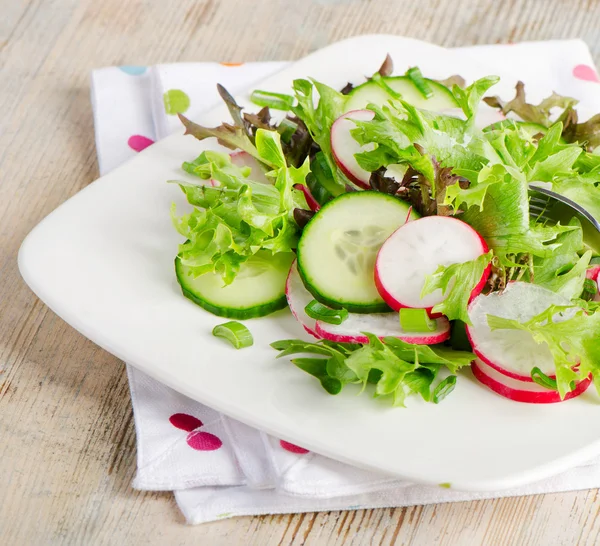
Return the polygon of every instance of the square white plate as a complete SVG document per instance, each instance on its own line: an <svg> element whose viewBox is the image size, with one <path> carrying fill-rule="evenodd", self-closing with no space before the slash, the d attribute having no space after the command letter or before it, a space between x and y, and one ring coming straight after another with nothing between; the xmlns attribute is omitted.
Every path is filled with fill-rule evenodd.
<svg viewBox="0 0 600 546"><path fill-rule="evenodd" d="M454 489L489 490L513 487L557 473L600 453L600 404L591 390L580 398L554 405L529 405L504 400L476 382L468 371L463 372L452 395L436 406L411 398L406 409L394 408L350 387L336 398L326 394L314 379L294 367L287 359L275 360L276 352L268 346L274 340L305 336L288 311L248 322L256 343L251 349L236 351L210 334L214 325L223 322L182 297L174 276L173 260L180 239L171 224L169 210L172 202L185 206L180 190L165 180L186 178L178 166L209 146L192 138L175 135L155 144L124 165L88 186L45 218L25 239L19 255L20 272L33 291L58 315L101 347L182 393L242 421L314 451L345 462L429 484L451 483ZM469 81L486 71L465 60L465 56L421 42L390 36L363 36L340 42L308 56L261 84L262 89L289 91L293 78L310 76L336 87L361 80L375 71L389 51L400 73L417 64L426 76L440 78L459 72ZM228 116L222 107L200 121L217 124ZM511 89L510 80L501 87Z"/></svg>

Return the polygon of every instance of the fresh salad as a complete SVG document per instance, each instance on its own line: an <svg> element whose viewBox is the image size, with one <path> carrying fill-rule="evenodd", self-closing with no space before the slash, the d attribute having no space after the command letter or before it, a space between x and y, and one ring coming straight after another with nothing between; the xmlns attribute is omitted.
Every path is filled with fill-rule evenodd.
<svg viewBox="0 0 600 546"><path fill-rule="evenodd" d="M188 134L200 140L214 137L232 153L205 151L181 167L198 182L177 181L193 210L185 215L172 210L174 225L184 239L175 258L175 272L184 295L211 313L233 320L217 326L213 333L240 348L253 344L251 331L238 321L264 316L287 307L306 332L306 339L279 340L271 346L303 371L315 377L329 394L338 394L348 384L357 383L401 406L409 394L437 404L454 389L459 368L470 366L476 379L503 397L524 402L559 402L581 394L593 381L600 392L600 316L597 280L600 264L599 249L588 247L577 217L564 225L530 212L529 185L541 185L572 199L600 219L600 153L600 114L583 123L578 120L575 99L553 94L538 104L528 104L522 82L517 85L515 98L507 103L489 92L499 78L488 76L468 85L457 75L441 82L424 77L416 66L396 76L389 56L377 72L363 84L336 89L311 79L295 79L292 96L258 89L250 97L262 110L246 113L223 87L218 87L233 120L211 129L180 116Z"/></svg>

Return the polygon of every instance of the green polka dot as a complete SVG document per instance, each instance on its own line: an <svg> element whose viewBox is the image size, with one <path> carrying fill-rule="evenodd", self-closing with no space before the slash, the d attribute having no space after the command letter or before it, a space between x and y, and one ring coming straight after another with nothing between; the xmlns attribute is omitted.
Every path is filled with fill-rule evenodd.
<svg viewBox="0 0 600 546"><path fill-rule="evenodd" d="M187 94L181 90L177 89L171 89L164 93L163 97L165 109L165 112L169 115L175 115L179 113L183 113L190 107L190 100Z"/></svg>

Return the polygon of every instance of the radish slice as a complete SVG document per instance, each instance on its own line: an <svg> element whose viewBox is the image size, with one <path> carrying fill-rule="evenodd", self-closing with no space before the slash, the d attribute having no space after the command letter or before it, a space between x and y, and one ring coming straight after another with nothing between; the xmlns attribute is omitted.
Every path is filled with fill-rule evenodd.
<svg viewBox="0 0 600 546"><path fill-rule="evenodd" d="M436 330L429 332L407 332L401 328L398 315L394 313L378 313L368 314L350 313L347 319L339 325L330 324L319 320L316 323L316 333L324 339L337 342L356 343L367 344L369 339L362 332L369 332L380 338L389 337L395 337L408 343L429 345L440 343L448 339L450 335L450 325L448 320L444 317L436 319L437 326Z"/></svg>
<svg viewBox="0 0 600 546"><path fill-rule="evenodd" d="M293 315L299 323L303 326L307 333L318 339L321 337L316 333L316 320L308 316L305 312L305 308L314 298L305 287L298 272L296 260L294 261L290 269L286 282L286 287L285 291L288 304Z"/></svg>
<svg viewBox="0 0 600 546"><path fill-rule="evenodd" d="M592 299L593 301L598 302L600 301L600 287L598 284L598 278L600 271L600 265L591 265L586 271L586 278L591 280L596 283L596 293Z"/></svg>
<svg viewBox="0 0 600 546"><path fill-rule="evenodd" d="M311 210L317 212L321 207L312 194L309 188L303 184L296 184L292 187L295 189L303 192L306 200L307 204Z"/></svg>
<svg viewBox="0 0 600 546"><path fill-rule="evenodd" d="M537 367L549 377L555 377L555 364L551 353L546 343L538 344L530 333L520 330L490 330L487 321L487 314L525 322L542 312L552 305L569 305L569 300L547 289L537 285L523 282L515 282L509 284L504 291L479 296L469 305L469 318L473 324L465 328L474 351L481 360L505 376L526 382L533 382L530 375L532 368Z"/></svg>
<svg viewBox="0 0 600 546"><path fill-rule="evenodd" d="M600 272L600 265L591 265L586 271L586 278L597 282L598 280L598 275Z"/></svg>
<svg viewBox="0 0 600 546"><path fill-rule="evenodd" d="M379 251L375 266L375 283L381 296L391 308L397 311L402 307L423 308L428 310L445 299L440 289L421 298L421 293L427 276L435 272L440 265L446 266L473 260L489 251L487 245L480 235L467 224L454 218L439 216L430 216L406 223L388 238ZM490 271L489 266L472 293L473 298L482 290Z"/></svg>
<svg viewBox="0 0 600 546"><path fill-rule="evenodd" d="M475 377L482 383L498 394L511 400L528 403L554 403L570 399L580 395L588 388L591 383L591 376L588 378L579 382L574 390L566 395L564 400L561 400L558 392L543 387L534 382L521 381L502 374L478 358L470 366Z"/></svg>
<svg viewBox="0 0 600 546"><path fill-rule="evenodd" d="M230 153L231 162L239 168L250 167L251 171L249 178L254 181L272 185L273 181L266 176L263 168L259 162L252 156L246 152L242 151L237 151L231 154Z"/></svg>
<svg viewBox="0 0 600 546"><path fill-rule="evenodd" d="M369 180L370 182L371 173L363 169L358 163L354 154L374 149L375 144L361 146L352 136L351 131L356 128L356 124L351 120L364 121L368 121L372 120L375 114L370 110L354 110L341 115L333 124L331 130L331 146L333 155L337 164L347 177L358 185L366 189L370 188Z"/></svg>

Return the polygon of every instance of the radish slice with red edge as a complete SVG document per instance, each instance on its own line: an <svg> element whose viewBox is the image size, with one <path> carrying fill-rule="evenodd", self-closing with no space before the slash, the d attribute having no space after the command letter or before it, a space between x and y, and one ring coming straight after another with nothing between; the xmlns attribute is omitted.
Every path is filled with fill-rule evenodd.
<svg viewBox="0 0 600 546"><path fill-rule="evenodd" d="M316 325L316 332L322 339L338 342L367 344L368 339L363 332L370 333L380 338L389 337L394 337L411 344L425 344L430 345L440 343L450 338L450 325L448 320L444 317L436 319L436 330L427 332L409 332L402 329L400 323L398 315L394 313L377 313L369 314L349 313L348 317L339 325L332 324L317 320Z"/></svg>
<svg viewBox="0 0 600 546"><path fill-rule="evenodd" d="M586 271L586 278L594 281L597 282L599 273L600 273L600 265L591 265Z"/></svg>
<svg viewBox="0 0 600 546"><path fill-rule="evenodd" d="M555 378L555 365L551 352L545 343L538 344L530 333L522 330L503 329L491 330L486 319L490 315L526 322L552 305L570 305L569 300L541 286L523 282L509 283L503 292L494 292L487 295L479 295L469 306L468 314L472 324L466 327L467 335L475 353L483 362L507 377L526 382L533 382L530 371L537 366L542 372L551 378Z"/></svg>
<svg viewBox="0 0 600 546"><path fill-rule="evenodd" d="M349 179L361 187L366 189L370 188L369 181L372 173L359 166L354 154L374 149L375 144L363 146L357 142L350 132L358 126L351 120L362 121L368 121L372 120L375 114L370 110L354 110L341 115L333 124L331 130L331 146L333 155L336 162L340 168Z"/></svg>
<svg viewBox="0 0 600 546"><path fill-rule="evenodd" d="M384 243L378 253L375 265L375 281L378 291L387 304L396 311L403 307L422 308L431 311L432 307L445 300L440 289L422 297L420 296L426 279L440 267L470 261L488 252L488 246L480 235L466 223L451 217L429 216L408 222L395 231ZM473 288L471 299L479 294L485 285L491 269L488 265L479 283Z"/></svg>
<svg viewBox="0 0 600 546"><path fill-rule="evenodd" d="M539 404L542 403L555 403L570 399L580 395L591 385L591 376L579 382L576 386L574 390L566 394L564 400L561 400L558 392L553 390L548 389L534 382L521 381L502 374L478 358L471 365L472 371L476 379L496 393L506 398L514 401Z"/></svg>
<svg viewBox="0 0 600 546"><path fill-rule="evenodd" d="M591 300L596 302L600 301L600 287L598 284L598 276L600 272L600 265L591 265L586 271L586 278L594 282L596 286L596 292Z"/></svg>
<svg viewBox="0 0 600 546"><path fill-rule="evenodd" d="M293 188L300 191L304 194L307 204L311 210L317 212L321 207L312 194L309 188L303 184L295 184Z"/></svg>
<svg viewBox="0 0 600 546"><path fill-rule="evenodd" d="M316 320L308 316L305 311L305 307L314 299L312 295L305 287L301 279L297 269L297 262L293 261L286 282L286 287L285 291L288 304L293 315L296 319L310 335L318 339L320 338L316 331Z"/></svg>
<svg viewBox="0 0 600 546"><path fill-rule="evenodd" d="M264 168L261 165L253 156L243 151L237 151L229 155L230 156L232 164L240 168L248 167L252 170L248 178L254 181L272 185L273 181L266 176Z"/></svg>

